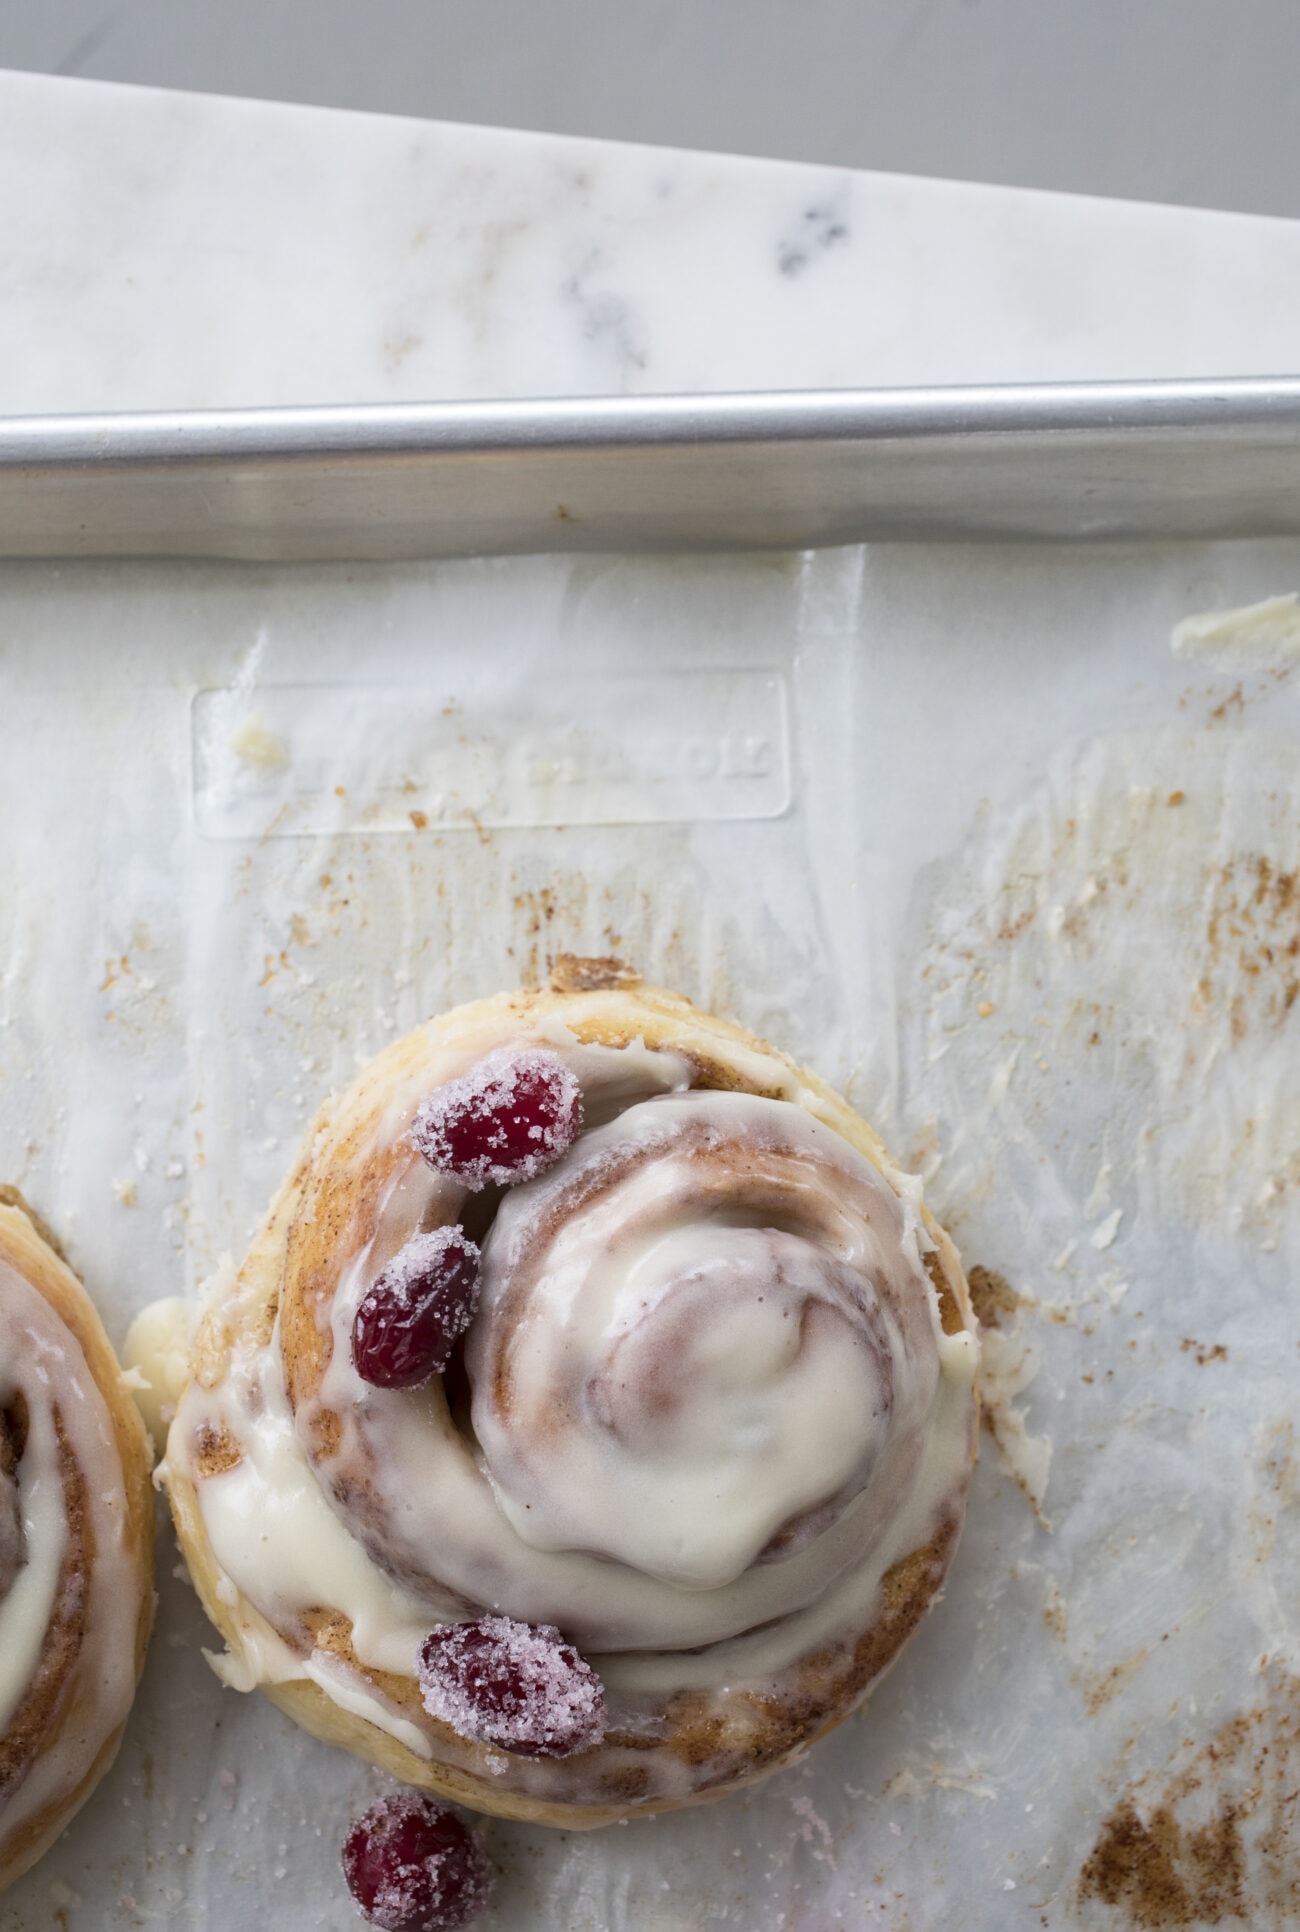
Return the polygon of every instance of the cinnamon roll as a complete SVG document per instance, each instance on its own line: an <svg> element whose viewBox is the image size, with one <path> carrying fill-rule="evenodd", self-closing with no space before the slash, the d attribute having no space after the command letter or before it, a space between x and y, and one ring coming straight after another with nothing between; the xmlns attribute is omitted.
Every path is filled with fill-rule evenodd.
<svg viewBox="0 0 1300 1932"><path fill-rule="evenodd" d="M97 1314L85 1292L10 1189L0 1189L0 1889L15 1879L43 1853L107 1771L117 1751L143 1663L153 1612L152 1567L154 1516L148 1440Z"/></svg>
<svg viewBox="0 0 1300 1932"><path fill-rule="evenodd" d="M869 1126L815 1077L741 1029L623 977L603 989L519 992L460 1008L394 1044L318 1117L243 1266L211 1299L169 1437L164 1476L195 1585L229 1649L216 1668L233 1686L260 1686L308 1728L432 1793L498 1814L579 1827L713 1797L784 1764L860 1704L936 1596L958 1536L975 1442L977 1342L957 1252Z"/></svg>

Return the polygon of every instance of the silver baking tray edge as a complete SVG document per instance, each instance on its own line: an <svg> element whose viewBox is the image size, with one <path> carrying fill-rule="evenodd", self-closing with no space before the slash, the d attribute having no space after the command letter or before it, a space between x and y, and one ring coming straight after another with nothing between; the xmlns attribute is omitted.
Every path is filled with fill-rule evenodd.
<svg viewBox="0 0 1300 1932"><path fill-rule="evenodd" d="M870 540L1195 538L1300 534L1300 378L1281 378L442 403L0 419L0 557L179 556L275 561L406 558L549 551L813 547Z"/></svg>

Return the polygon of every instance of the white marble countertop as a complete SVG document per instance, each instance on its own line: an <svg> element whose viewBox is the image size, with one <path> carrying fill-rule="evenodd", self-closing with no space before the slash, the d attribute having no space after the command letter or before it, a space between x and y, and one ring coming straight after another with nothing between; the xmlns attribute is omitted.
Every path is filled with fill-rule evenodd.
<svg viewBox="0 0 1300 1932"><path fill-rule="evenodd" d="M6 73L0 75L0 413L1135 376L1291 373L1298 359L1293 318L1300 295L1300 223L604 143Z"/></svg>

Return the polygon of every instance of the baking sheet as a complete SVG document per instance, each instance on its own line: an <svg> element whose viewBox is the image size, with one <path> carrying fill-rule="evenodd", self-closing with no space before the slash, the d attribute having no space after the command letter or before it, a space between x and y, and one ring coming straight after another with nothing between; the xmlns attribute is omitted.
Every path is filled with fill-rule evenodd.
<svg viewBox="0 0 1300 1932"><path fill-rule="evenodd" d="M690 1929L1019 1927L1294 1922L1300 1866L1291 1817L1300 1776L1300 1455L1295 1447L1299 1150L1296 628L1229 625L1175 656L1170 632L1190 612L1246 605L1300 584L1300 545L1282 543L1076 550L905 546L741 558L549 558L391 566L9 565L0 581L5 834L0 855L0 1168L60 1230L120 1343L133 1311L160 1294L189 1292L247 1238L319 1097L401 1029L450 1004L542 973L550 953L613 953L780 1042L840 1086L927 1175L928 1197L983 1275L990 1412L963 1542L941 1602L870 1705L792 1771L718 1807L580 1837L488 1823L503 1882L489 1928ZM221 1690L200 1656L208 1630L163 1541L159 1630L119 1765L54 1851L4 1899L6 1925L29 1928L355 1924L335 1863L343 1828L382 1781L302 1735L265 1701Z"/></svg>
<svg viewBox="0 0 1300 1932"><path fill-rule="evenodd" d="M722 551L891 541L1268 537L1300 535L1300 378L1270 377L532 399L0 418L0 557L191 557L286 561L423 558L534 552Z"/></svg>

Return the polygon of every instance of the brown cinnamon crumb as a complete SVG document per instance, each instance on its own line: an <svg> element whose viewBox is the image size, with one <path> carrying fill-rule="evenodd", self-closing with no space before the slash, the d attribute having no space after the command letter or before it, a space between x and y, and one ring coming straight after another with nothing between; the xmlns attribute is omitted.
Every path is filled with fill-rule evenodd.
<svg viewBox="0 0 1300 1932"><path fill-rule="evenodd" d="M1074 1681L1083 1694L1086 1709L1090 1716L1095 1716L1126 1688L1150 1654L1148 1649L1140 1648L1129 1656L1108 1667L1090 1670L1079 1670L1074 1673Z"/></svg>
<svg viewBox="0 0 1300 1932"><path fill-rule="evenodd" d="M1149 1773L1125 1791L1105 1818L1078 1880L1079 1902L1097 1900L1119 1910L1113 1924L1145 1931L1231 1922L1290 1926L1300 1921L1300 1865L1294 1827L1300 1780L1300 1680L1273 1666L1263 1674L1269 1700L1225 1722L1199 1744L1188 1741L1163 1773Z"/></svg>
<svg viewBox="0 0 1300 1932"><path fill-rule="evenodd" d="M202 1423L196 1429L192 1438L191 1449L195 1469L200 1478L207 1479L224 1473L238 1465L242 1458L239 1444L226 1429Z"/></svg>
<svg viewBox="0 0 1300 1932"><path fill-rule="evenodd" d="M641 974L616 956L586 957L562 953L548 958L548 976L551 989L558 993L584 992L634 986L641 983Z"/></svg>
<svg viewBox="0 0 1300 1932"><path fill-rule="evenodd" d="M924 1256L925 1267L935 1290L938 1301L941 1327L944 1334L953 1334L961 1332L965 1325L962 1311L953 1288L946 1275L939 1254L933 1250Z"/></svg>
<svg viewBox="0 0 1300 1932"><path fill-rule="evenodd" d="M340 1418L336 1412L322 1407L311 1415L308 1422L309 1453L314 1460L328 1460L338 1453L342 1437L342 1426Z"/></svg>
<svg viewBox="0 0 1300 1932"><path fill-rule="evenodd" d="M1231 708L1240 713L1244 711L1245 704L1241 682L1209 712L1209 716L1212 721L1223 721Z"/></svg>
<svg viewBox="0 0 1300 1932"><path fill-rule="evenodd" d="M1130 1800L1122 1801L1107 1818L1094 1850L1083 1867L1079 1895L1126 1909L1130 1924L1142 1928L1180 1927L1247 1917L1242 1886L1242 1845L1237 1810L1233 1805L1200 1829L1182 1828L1170 1806L1159 1806L1144 1820Z"/></svg>
<svg viewBox="0 0 1300 1932"><path fill-rule="evenodd" d="M999 1328L1004 1318L1013 1314L1024 1305L1024 1299L999 1272L977 1264L969 1270L968 1279L972 1304L981 1326Z"/></svg>
<svg viewBox="0 0 1300 1932"><path fill-rule="evenodd" d="M1184 1338L1180 1345L1181 1352L1194 1354L1198 1365L1204 1366L1211 1363L1228 1360L1228 1350L1225 1344L1208 1345L1191 1338Z"/></svg>

